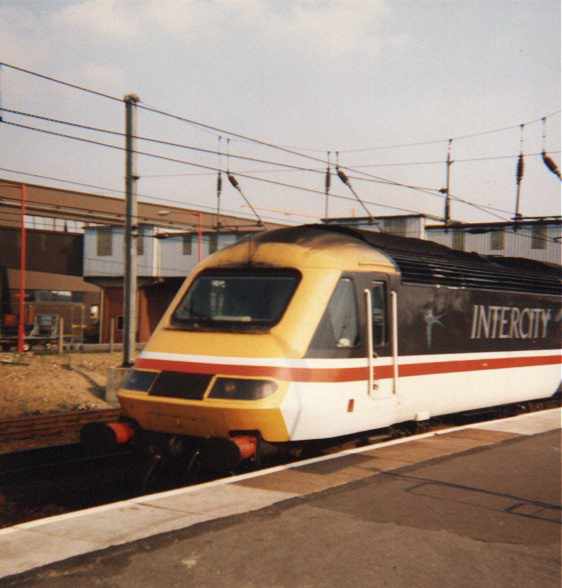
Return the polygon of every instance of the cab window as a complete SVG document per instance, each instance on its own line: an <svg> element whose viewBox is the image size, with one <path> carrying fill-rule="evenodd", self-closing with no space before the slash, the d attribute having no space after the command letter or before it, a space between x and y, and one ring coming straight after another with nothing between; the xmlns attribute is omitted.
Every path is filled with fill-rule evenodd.
<svg viewBox="0 0 562 588"><path fill-rule="evenodd" d="M386 301L386 290L384 282L373 282L371 288L372 323L373 327L373 344L375 347L385 345L387 341Z"/></svg>
<svg viewBox="0 0 562 588"><path fill-rule="evenodd" d="M342 278L337 285L318 328L311 346L314 349L342 349L356 347L359 341L358 315L353 282L348 278Z"/></svg>

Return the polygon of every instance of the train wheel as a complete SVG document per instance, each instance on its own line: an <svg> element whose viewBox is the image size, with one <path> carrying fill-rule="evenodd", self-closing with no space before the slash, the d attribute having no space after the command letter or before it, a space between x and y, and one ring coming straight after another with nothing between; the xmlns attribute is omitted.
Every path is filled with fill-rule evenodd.
<svg viewBox="0 0 562 588"><path fill-rule="evenodd" d="M162 470L162 464L163 460L161 454L157 452L153 452L150 458L147 466L141 479L140 490L143 494L148 493L152 488L153 490Z"/></svg>
<svg viewBox="0 0 562 588"><path fill-rule="evenodd" d="M196 449L189 458L184 469L182 473L182 481L188 484L194 483L200 475L201 471L200 450Z"/></svg>

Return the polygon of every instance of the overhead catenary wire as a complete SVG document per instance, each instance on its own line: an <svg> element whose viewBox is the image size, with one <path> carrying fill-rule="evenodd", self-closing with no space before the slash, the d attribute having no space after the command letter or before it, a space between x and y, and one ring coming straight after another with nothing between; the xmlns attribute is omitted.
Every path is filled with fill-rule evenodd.
<svg viewBox="0 0 562 588"><path fill-rule="evenodd" d="M361 181L373 181L422 192L429 193L428 191L439 192L439 189L408 184L373 175L347 166L339 166L349 170L353 170L363 175L361 176L346 174L349 179ZM25 116L59 124L67 125L91 131L96 131L121 137L125 135L121 132L82 124L24 112L11 109L4 109L4 110L18 115ZM287 169L305 172L322 173L321 169L309 168L244 156L232 155L235 158L280 166L283 170ZM173 147L178 147L211 154L219 155L218 151L151 138L147 137L135 136L134 138ZM228 151L227 158L227 167L231 157L230 150L230 137L227 140ZM474 161L487 158L471 158L456 160L456 163L464 161ZM499 157L492 156L488 159L494 159ZM501 158L514 156L498 156ZM8 120L5 124L10 124Z"/></svg>
<svg viewBox="0 0 562 588"><path fill-rule="evenodd" d="M3 171L30 177L68 184L81 187L91 188L104 191L124 194L124 190L107 187L98 185L75 181L58 177L32 173L13 169L0 167L0 171ZM181 209L178 204L186 204L211 211L216 210L213 206L197 203L181 201L166 197L143 194L139 194L139 198L156 202L160 202L168 204L172 204ZM262 218L277 222L281 221L285 222L285 217L278 217L264 214ZM225 212L235 216L240 214L240 210L228 209L223 209L223 213ZM46 204L42 201L33 200L28 197L28 201L37 204ZM5 180L0 179L0 184L5 183L13 184L14 180ZM294 216L308 217L306 213L300 214L295 211ZM188 212L201 212L198 210L182 209ZM179 224L172 221L166 220L166 224ZM142 220L151 220L147 217L138 217Z"/></svg>
<svg viewBox="0 0 562 588"><path fill-rule="evenodd" d="M46 75L35 71L4 62L1 62L0 65L18 72L23 73L48 81L93 95L117 102L123 102L123 99L109 94L80 85L67 82L55 77Z"/></svg>
<svg viewBox="0 0 562 588"><path fill-rule="evenodd" d="M382 163L352 164L354 169L360 169L384 167L401 167L431 165L443 165L443 160L429 160L427 161L411 161ZM519 153L511 154L493 155L455 159L455 163L462 163L499 160L506 159L515 159L519 157ZM211 175L210 172L185 172L183 173L153 173L143 174L143 179L159 178L186 177ZM242 170L246 173L281 173L300 172L319 171L321 170L311 170L307 168L297 169L282 169L257 168ZM540 152L526 152L524 157L542 157L542 151ZM562 152L559 150L550 150L549 153L558 154Z"/></svg>
<svg viewBox="0 0 562 588"><path fill-rule="evenodd" d="M31 126L12 122L4 121L3 124L54 136L73 140L103 147L115 150L123 151L124 147L119 146L94 140ZM248 174L241 173L237 173L238 177L243 177L251 180L310 193L319 194L323 194L323 191L307 187L269 179L256 177ZM134 150L134 153L140 155L166 161L208 170L217 171L215 167L190 161L138 150ZM416 214L423 214L421 211L372 201L365 200L366 203L384 208ZM340 195L333 194L333 198L356 201L356 199ZM402 185L407 188L410 186ZM411 189L420 190L412 187ZM387 183L394 185L392 182Z"/></svg>
<svg viewBox="0 0 562 588"><path fill-rule="evenodd" d="M138 107L146 111L165 116L184 122L193 126L206 129L224 135L229 135L247 141L283 151L301 157L325 163L326 161L306 154L299 151L313 151L324 152L326 148L313 149L293 147L280 145L227 130L182 116L171 113L139 102ZM445 142L450 138L460 140L497 133L513 129L520 125L516 124L485 130L451 136L447 138L425 141L397 144L345 150L340 147L339 151L347 153L426 145ZM117 102L124 102L122 98L81 85L72 83L28 69L4 62L0 62L1 66L86 93ZM521 124L530 125L559 114L561 110L557 109L539 118L528 120Z"/></svg>
<svg viewBox="0 0 562 588"><path fill-rule="evenodd" d="M21 175L84 187L94 188L100 190L123 193L123 189L117 189L70 180L58 177L36 174L14 169L0 167L0 171L5 171ZM500 212L509 213L509 211L484 205L477 205L452 194L451 197L460 203L469 206L477 208L483 212L489 213L488 209ZM310 215L305 213L293 212L289 213L285 212L283 217L279 217L270 215L262 215L262 218L266 218L272 221L281 221L285 224L287 216L294 216L308 219ZM170 203L177 206L179 201L169 198L144 194L139 194L140 198L157 202ZM211 206L199 203L185 203L193 206L210 210L210 212L215 209ZM139 215L138 220L148 222L154 223L154 219ZM46 205L45 201L39 200L34 200L28 197L28 202L37 204ZM14 180L4 180L0 179L0 184L5 183L13 185ZM223 209L227 212L239 214L239 210ZM105 214L111 214L106 210L98 209L97 212ZM166 224L185 224L167 220ZM84 210L79 208L75 208L77 215ZM506 220L504 217L494 214L495 217L502 220ZM199 212L196 210L184 209L188 212ZM15 206L17 202L15 199L10 206ZM123 223L115 222L116 226ZM66 205L65 208L73 208ZM44 212L50 212L46 208ZM205 226L205 228L211 228L211 226Z"/></svg>
<svg viewBox="0 0 562 588"><path fill-rule="evenodd" d="M229 182L235 190L237 190L253 213L257 220L258 226L263 226L263 222L260 216L241 188L239 183L235 176L231 173L230 168L230 138L227 138L227 151L226 156L227 160L226 167L226 176ZM220 168L219 171L220 174Z"/></svg>
<svg viewBox="0 0 562 588"><path fill-rule="evenodd" d="M3 108L4 111L16 115L81 129L121 137L126 135L122 132L113 130L45 116L7 108ZM226 138L227 148L226 158L228 171L231 158L252 162L278 166L284 170L290 170L320 174L324 173L322 169L299 166L292 164L230 153L230 138ZM370 178L378 183L384 183L399 187L411 189L422 189L439 191L437 189L407 184L365 172L356 170L348 166L339 166L348 170L360 173L363 177L349 175L348 178L366 181L366 178ZM220 155L218 151L197 146L189 145L148 137L133 135L133 139L144 141L170 147L180 148L211 155ZM18 126L25 128L36 128L9 121L4 121L7 125ZM46 133L56 134L55 132L44 129ZM91 142L93 140L83 139ZM143 178L148 177L143 174Z"/></svg>
<svg viewBox="0 0 562 588"><path fill-rule="evenodd" d="M357 172L380 182L387 183L391 185L400 186L415 190L419 190L419 187L410 186L384 178L382 178L379 176L374 176L371 174L367 174L364 172ZM495 129L487 131L484 134L501 130L504 130L508 127L504 127L500 129ZM64 85L68 85L75 88L82 89L76 85L72 84L66 84ZM548 117L558 113L560 111L556 111L545 116ZM302 168L303 170L310 171L320 171L318 170L309 170L306 168ZM39 73L40 77L44 77L50 80L49 76L43 76ZM465 135L463 136L457 136L460 138L465 138L470 135ZM276 147L274 144L266 143L270 146ZM116 100L123 101L121 99L117 99L116 97L111 97ZM303 154L293 153L296 155L303 156ZM469 136L474 136L478 133L473 133ZM319 158L312 158L312 159L320 161ZM346 166L346 169L352 169L348 166ZM397 207L388 207L390 208L397 209ZM186 122L191 122L191 121L186 119ZM185 117L181 117L179 118L185 119ZM246 139L250 140L253 138L248 138ZM53 81L59 81L54 79L53 79ZM95 93L100 94L94 91L92 92ZM169 114L168 112L163 114ZM533 120L529 123L534 122ZM281 165L286 165L285 163ZM311 159L310 157L307 158ZM256 141L259 142L259 140Z"/></svg>
<svg viewBox="0 0 562 588"><path fill-rule="evenodd" d="M69 210L68 214L76 216L67 218L65 217L59 219L75 222L80 222L86 225L93 225L123 227L123 221L115 214L102 209L87 209L89 214L77 219L84 210L65 206L64 208ZM9 204L0 202L0 213L20 218L21 214L19 211L19 201L5 194L0 196ZM199 227L210 232L215 232L215 226L213 223L207 224L194 220L194 222L186 222L176 223L179 230L195 230ZM50 212L54 213L61 212L60 208L45 208L38 211L29 211L26 215L27 217L46 218L59 218L57 217L45 216ZM168 221L165 226L158 223L157 220L147 217L138 215L133 218L141 224L148 224L159 227L163 229L177 230L168 226ZM246 225L228 225L235 232L241 228L256 228L256 223L250 223ZM28 197L27 202L31 204L45 205L45 201L30 199ZM236 220L251 220L246 218L240 218ZM95 217L99 220L90 220ZM102 217L107 215L107 219ZM283 224L287 224L286 219ZM37 214L40 212L44 214Z"/></svg>
<svg viewBox="0 0 562 588"><path fill-rule="evenodd" d="M351 184L349 178L344 171L340 168L339 159L339 152L336 152L336 173L338 177L342 182L352 193L361 206L365 211L371 223L375 220L371 212L356 192Z"/></svg>
<svg viewBox="0 0 562 588"><path fill-rule="evenodd" d="M67 126L84 130L106 134L122 138L126 133L113 130L55 118L2 107L0 110L15 115ZM230 151L230 138L227 138L227 151L226 155L227 163L227 169L231 158L257 163L278 166L282 168L293 169L298 171L322 173L323 170L303 167L291 164L262 159L248 156L233 154ZM220 155L219 151L198 146L190 145L154 138L137 135L132 135L133 139L161 145L171 147L184 149L210 155ZM11 121L3 121L7 124Z"/></svg>
<svg viewBox="0 0 562 588"><path fill-rule="evenodd" d="M227 177L230 183L240 194L246 203L246 204L251 210L256 217L258 226L263 226L263 222L259 214L254 207L241 188L239 183L235 176L231 172L227 172Z"/></svg>
<svg viewBox="0 0 562 588"><path fill-rule="evenodd" d="M542 151L541 153L543 161L546 167L555 175L560 179L562 179L560 170L556 164L547 154L546 150L547 128L547 118L543 116L542 121Z"/></svg>
<svg viewBox="0 0 562 588"><path fill-rule="evenodd" d="M5 124L60 137L88 143L122 151L125 148L122 147L93 140L30 126L4 121ZM238 176L275 185L305 191L311 193L322 193L317 190L292 184L252 176L246 173L238 173ZM162 159L172 162L183 164L216 172L216 168L197 163L139 151L138 153L151 157ZM436 197L442 197L437 190L416 186L412 186L401 183L396 183L401 187L406 188ZM423 214L421 211L399 207L372 201L365 202L391 210L416 214ZM483 210L487 207L483 205L472 204L471 202L457 198L456 199L469 206L473 206L478 209ZM374 181L368 178L355 176L350 176L351 178L362 181ZM335 198L352 200L352 199L339 195L334 195Z"/></svg>
<svg viewBox="0 0 562 588"><path fill-rule="evenodd" d="M561 110L557 109L541 117L528 120L522 123L515 124L463 134L453 135L449 137L425 141L407 142L399 144L386 145L353 149L340 149L340 153L356 153L380 150L394 149L401 148L446 143L451 139L455 141L459 141L487 135L494 134L511 130L516 129L522 124L527 126L541 122L543 118L549 118L560 114Z"/></svg>
<svg viewBox="0 0 562 588"><path fill-rule="evenodd" d="M71 84L55 78L51 76L46 76L42 74L7 64L2 64L13 69L17 70L54 82L79 90L115 101L123 102L123 99L100 92L75 84ZM285 151L301 157L307 157L305 154L299 153L293 148L288 150L282 146L276 145L270 142L266 142L254 139L254 138L232 133L225 131L225 133L233 136L237 136L245 140L256 143L260 143L267 146ZM509 127L503 127L462 135L453 136L457 139L462 139L499 132L512 128L516 128L517 125L513 125ZM430 194L429 190L424 190L417 187L409 186L383 178L362 172L357 172L380 182L389 183L387 184L405 187ZM178 118L201 128L206 127L210 128L213 130L218 129L197 121L192 121L184 117L178 117L160 110L158 113L168 116L172 116ZM529 121L523 124L533 124L544 118L548 118L560 113L560 109L546 115L540 119ZM285 183L277 182L278 185L285 185L297 189L304 189L309 192L317 192L303 187L297 187L286 184ZM485 209L480 205L475 205L469 201L464 201L465 204L478 208ZM375 203L377 205L396 210L400 208L396 207ZM415 211L404 209L400 209L405 211L419 213L419 211ZM319 158L312 158L308 158L320 161ZM344 168L350 170L349 165ZM337 196L336 197L345 199L345 197ZM150 107L153 112L157 110ZM545 165L549 166L545 160ZM257 178L249 178L252 179L259 179ZM428 144L428 142L424 142L423 143ZM271 183L275 182L267 182Z"/></svg>
<svg viewBox="0 0 562 588"><path fill-rule="evenodd" d="M27 129L54 135L103 146L114 149L123 150L121 147L92 140L38 128L6 122L5 124L17 126ZM318 190L262 178L256 178L248 174L244 174L238 173L239 177L244 177L274 185L305 191L310 193L321 194ZM196 167L218 171L214 168L192 162L188 162L155 154L150 154L143 152L138 152L145 155L162 159L178 163L182 163ZM392 210L416 214L424 214L418 210L404 208L371 201L365 201L369 204ZM457 197L453 196L451 197L467 205L485 212L485 206L481 205L477 205ZM435 192L421 189L418 187L411 187L411 189L422 192L435 197L443 197ZM341 195L333 195L336 199L355 200ZM364 181L369 181L365 178L355 178ZM409 186L402 184L404 188Z"/></svg>

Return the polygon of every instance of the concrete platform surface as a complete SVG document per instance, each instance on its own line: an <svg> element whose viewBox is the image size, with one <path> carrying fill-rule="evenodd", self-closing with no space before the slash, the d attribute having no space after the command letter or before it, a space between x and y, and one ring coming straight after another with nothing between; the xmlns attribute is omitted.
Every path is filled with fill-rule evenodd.
<svg viewBox="0 0 562 588"><path fill-rule="evenodd" d="M390 442L256 473L21 525L0 532L0 584L10 586L319 586L433 586L437 584L463 586L560 586L561 481L560 408L504 420Z"/></svg>

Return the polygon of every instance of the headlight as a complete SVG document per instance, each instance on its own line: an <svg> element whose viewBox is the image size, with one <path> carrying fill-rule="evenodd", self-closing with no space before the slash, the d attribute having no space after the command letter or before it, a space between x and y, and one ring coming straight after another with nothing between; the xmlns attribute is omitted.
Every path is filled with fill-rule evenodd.
<svg viewBox="0 0 562 588"><path fill-rule="evenodd" d="M215 382L209 394L209 398L231 399L240 400L257 400L262 399L275 393L278 388L277 383L270 380L258 380L225 378L218 378Z"/></svg>

